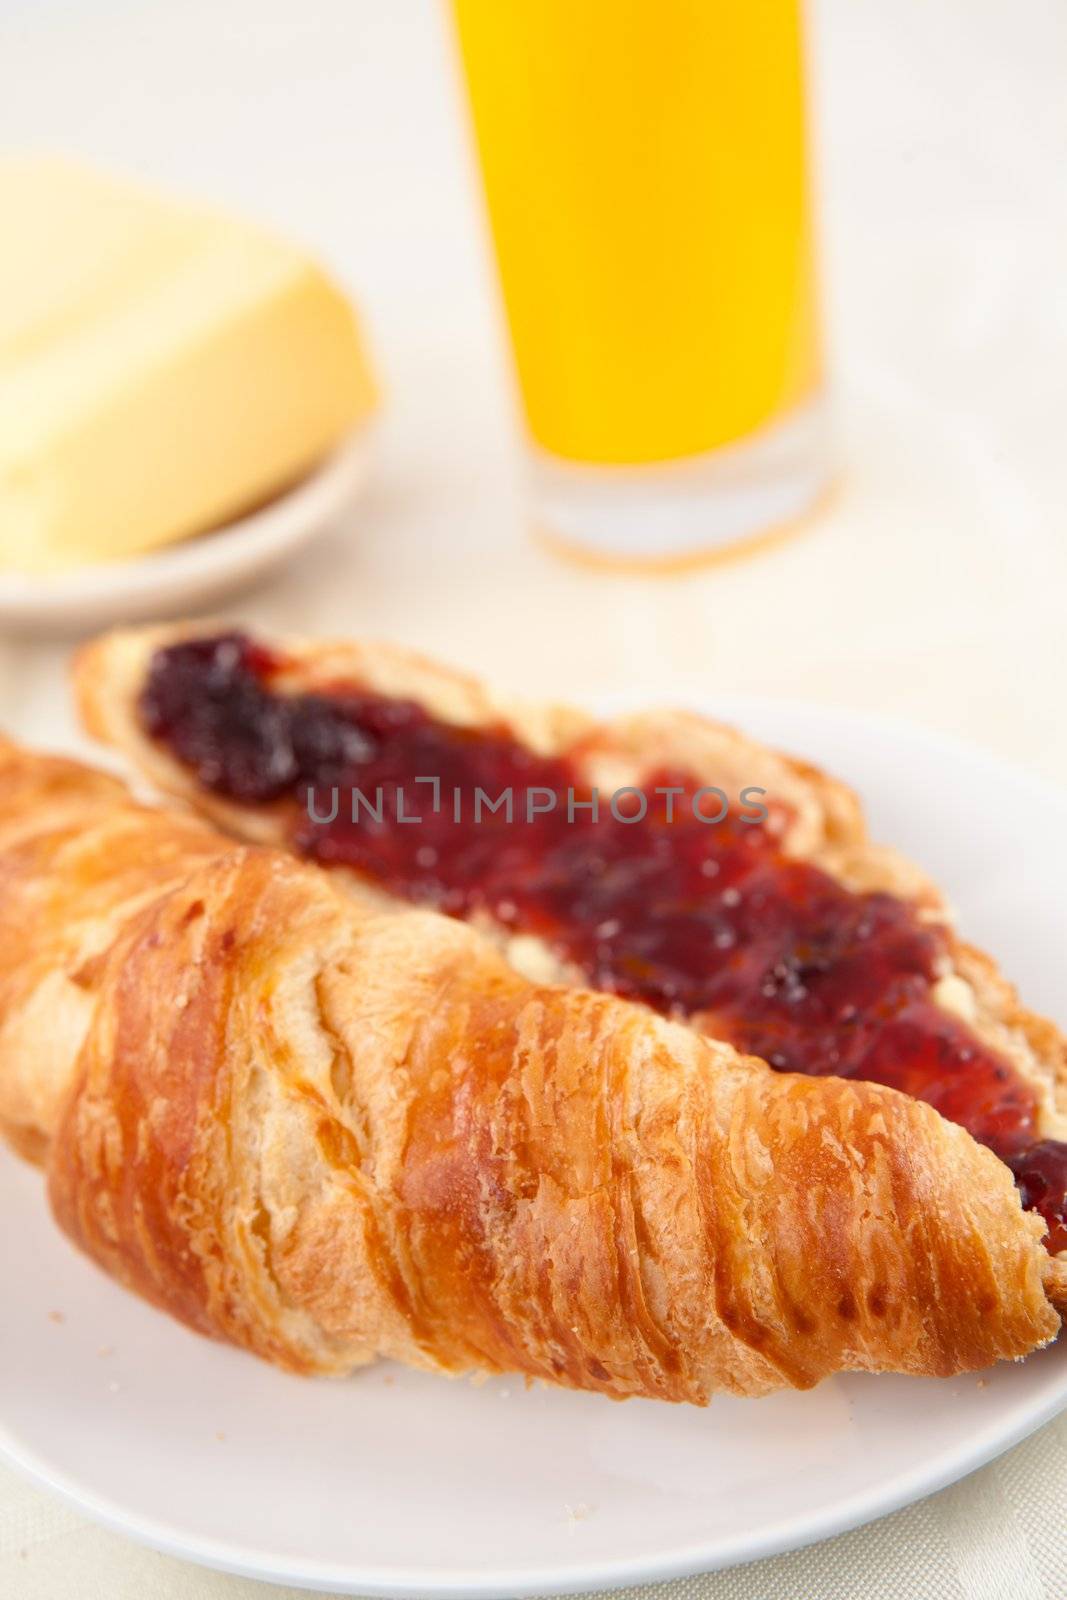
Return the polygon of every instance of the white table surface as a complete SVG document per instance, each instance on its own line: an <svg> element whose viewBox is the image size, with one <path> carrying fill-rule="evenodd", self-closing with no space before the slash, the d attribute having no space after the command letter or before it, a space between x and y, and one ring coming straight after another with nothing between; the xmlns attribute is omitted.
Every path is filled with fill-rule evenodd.
<svg viewBox="0 0 1067 1600"><path fill-rule="evenodd" d="M0 0L0 148L59 148L255 214L308 241L358 296L388 394L380 432L380 472L357 518L233 610L255 622L403 639L529 694L589 697L638 686L651 698L745 690L887 710L981 743L1067 784L1063 613L1067 581L1067 95L1067 6L1050 0L817 0L814 23L827 277L840 429L840 485L833 507L807 531L776 551L679 580L608 577L557 563L526 538L513 405L443 9L428 0ZM972 1480L875 1528L746 1574L672 1588L685 1597L865 1596L904 1593L956 1600L1039 1600L1067 1593L1067 1428L1062 1422ZM257 1588L134 1550L0 1472L0 1596L245 1596ZM0 638L0 724L20 736L76 742L62 682L66 643Z"/></svg>

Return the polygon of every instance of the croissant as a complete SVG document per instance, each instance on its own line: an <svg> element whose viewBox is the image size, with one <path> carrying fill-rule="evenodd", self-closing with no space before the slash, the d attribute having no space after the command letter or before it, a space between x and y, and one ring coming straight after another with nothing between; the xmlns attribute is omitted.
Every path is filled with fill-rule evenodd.
<svg viewBox="0 0 1067 1600"><path fill-rule="evenodd" d="M118 631L84 648L75 665L75 687L89 731L120 748L155 782L241 837L285 847L331 867L350 893L381 907L427 902L470 921L500 945L514 966L540 981L565 981L625 994L784 1070L874 1080L924 1098L996 1151L1047 1224L1046 1247L1067 1270L1067 1043L1055 1025L1025 1008L991 959L960 940L937 887L902 856L869 840L858 799L839 781L719 724L685 712L655 711L601 724L577 711L507 700L477 681L391 645L248 636L208 622ZM492 797L506 782L517 792L577 799L576 825L564 810L500 827L496 812L469 826L471 790ZM648 815L637 827L608 813L608 795L626 785L657 797L673 791L679 816ZM396 803L383 819L346 813L348 789L366 799L391 793L422 826L398 826ZM689 814L702 793L710 810L723 795L734 809L721 826L704 826ZM747 830L732 812L762 796L766 826ZM427 786L435 773L442 782L435 815ZM590 799L599 791L601 816L590 822ZM457 827L452 795L468 807ZM325 827L331 792L338 818Z"/></svg>
<svg viewBox="0 0 1067 1600"><path fill-rule="evenodd" d="M189 1325L298 1372L343 1373L382 1356L445 1374L507 1371L606 1394L705 1403L715 1390L756 1396L786 1385L804 1388L841 1369L946 1375L1026 1353L1053 1338L1060 1322L1049 1297L1060 1274L1000 1160L926 1105L880 1085L784 1074L619 997L526 980L473 928L431 912L383 910L358 902L321 871L268 848L236 845L194 818L139 806L117 779L5 745L0 750L0 1128L44 1165L58 1223L107 1273Z"/></svg>

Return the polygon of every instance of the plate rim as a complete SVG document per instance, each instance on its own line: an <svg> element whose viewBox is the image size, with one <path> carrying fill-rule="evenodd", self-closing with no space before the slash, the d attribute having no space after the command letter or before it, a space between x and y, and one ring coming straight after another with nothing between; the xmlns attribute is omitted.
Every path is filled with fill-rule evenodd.
<svg viewBox="0 0 1067 1600"><path fill-rule="evenodd" d="M983 1430L965 1435L955 1448L940 1451L933 1466L921 1457L887 1482L832 1501L819 1511L778 1518L759 1531L693 1542L647 1557L598 1558L490 1571L450 1567L435 1578L424 1568L367 1566L286 1559L214 1537L195 1537L162 1519L129 1512L105 1495L100 1495L20 1441L0 1417L0 1456L79 1512L111 1530L178 1559L242 1577L319 1591L416 1600L497 1600L501 1592L520 1597L587 1593L717 1571L797 1550L872 1523L955 1483L1009 1450L1067 1409L1067 1367L1047 1387L1015 1407L1009 1424L994 1416ZM949 750L965 762L1010 775L1011 781L1067 813L1067 791L1050 780L973 741L892 714L794 697L713 692L689 679L680 679L667 696L654 694L653 703L689 704L723 720L765 716L805 718L841 728L850 724L897 735L944 755ZM619 691L590 698L601 713L634 705L642 699L641 691Z"/></svg>
<svg viewBox="0 0 1067 1600"><path fill-rule="evenodd" d="M16 571L0 571L0 621L15 625L35 619L62 623L74 612L105 607L137 606L165 593L170 585L221 583L253 563L257 570L291 552L320 531L327 517L364 485L369 469L375 422L369 418L355 427L296 481L250 511L201 534L156 547L141 554L40 573Z"/></svg>
<svg viewBox="0 0 1067 1600"><path fill-rule="evenodd" d="M1067 1371L1058 1389L1031 1405L1008 1431L991 1424L976 1447L973 1434L942 1461L942 1470L930 1473L922 1462L893 1479L891 1489L868 1490L813 1517L787 1519L773 1524L757 1538L748 1533L716 1544L713 1556L706 1545L688 1545L665 1556L579 1562L545 1568L495 1569L490 1573L454 1568L446 1581L428 1580L425 1569L363 1568L358 1578L351 1567L326 1562L289 1565L281 1558L267 1558L249 1549L209 1538L191 1539L161 1520L125 1513L106 1497L83 1491L69 1475L46 1467L34 1451L18 1446L0 1421L0 1456L95 1523L161 1553L213 1570L264 1582L383 1600L498 1600L502 1592L517 1599L584 1594L714 1572L792 1552L874 1523L963 1479L1017 1445L1067 1409Z"/></svg>

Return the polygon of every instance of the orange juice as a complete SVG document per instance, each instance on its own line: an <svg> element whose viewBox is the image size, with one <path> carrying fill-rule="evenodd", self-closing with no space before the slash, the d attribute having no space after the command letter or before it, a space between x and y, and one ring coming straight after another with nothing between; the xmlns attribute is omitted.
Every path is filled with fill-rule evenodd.
<svg viewBox="0 0 1067 1600"><path fill-rule="evenodd" d="M535 444L562 462L629 465L681 461L744 439L812 398L821 380L805 123L802 21L799 0L453 0L525 415Z"/></svg>

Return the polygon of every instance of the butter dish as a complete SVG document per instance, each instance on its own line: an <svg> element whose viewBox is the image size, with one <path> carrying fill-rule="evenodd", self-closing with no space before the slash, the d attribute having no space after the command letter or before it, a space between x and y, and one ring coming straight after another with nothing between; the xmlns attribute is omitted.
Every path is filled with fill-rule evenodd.
<svg viewBox="0 0 1067 1600"><path fill-rule="evenodd" d="M0 159L0 201L7 223L0 268L0 613L9 617L13 606L55 616L65 594L78 595L87 621L100 619L106 594L115 615L145 614L152 585L181 580L189 604L207 581L212 591L293 547L310 528L296 528L335 484L352 482L354 454L344 446L362 432L376 405L376 387L353 305L329 274L304 250L259 225L52 157ZM134 582L133 567L152 554L156 558Z"/></svg>

